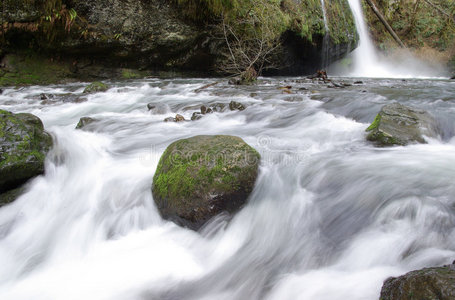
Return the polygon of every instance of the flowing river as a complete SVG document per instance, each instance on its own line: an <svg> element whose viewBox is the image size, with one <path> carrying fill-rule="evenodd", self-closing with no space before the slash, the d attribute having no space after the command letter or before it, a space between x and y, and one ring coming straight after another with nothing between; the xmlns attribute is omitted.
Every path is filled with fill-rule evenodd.
<svg viewBox="0 0 455 300"><path fill-rule="evenodd" d="M235 299L378 300L382 283L387 277L400 275L414 269L451 263L455 258L455 82L446 80L363 79L357 85L354 78L335 78L339 82L354 84L342 89L330 88L325 84L298 78L263 78L257 85L238 87L223 82L198 93L194 90L217 79L151 79L108 83L112 86L106 93L83 95L84 83L53 86L36 86L6 90L0 97L0 108L15 112L30 112L40 117L54 138L55 146L48 155L45 174L30 181L25 194L11 204L0 208L0 299L46 300L51 299ZM239 136L261 153L260 175L246 206L231 219L220 215L197 233L163 220L155 207L151 192L152 179L160 156L168 145L175 140L201 134L226 134ZM441 130L440 138L428 140L428 144L377 149L365 140L365 130L383 105L394 101L426 110L436 116ZM196 121L165 123L164 118L180 113L187 119L203 104L220 103L228 104L232 99L247 106L246 110L217 112ZM75 130L78 119L85 116L96 118L92 131ZM50 100L40 101L40 93L56 95ZM292 85L291 95L277 88ZM147 103L154 103L155 109L148 112Z"/></svg>

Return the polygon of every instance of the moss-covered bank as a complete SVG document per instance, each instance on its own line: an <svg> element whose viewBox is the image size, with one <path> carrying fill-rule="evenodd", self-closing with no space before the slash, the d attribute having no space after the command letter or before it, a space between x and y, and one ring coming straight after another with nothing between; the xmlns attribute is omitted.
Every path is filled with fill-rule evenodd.
<svg viewBox="0 0 455 300"><path fill-rule="evenodd" d="M52 67L35 67L33 61L27 68L50 70L57 63L56 76L47 75L37 76L33 72L17 73L2 68L2 72L8 74L3 80L3 84L16 85L20 84L53 83L60 77L81 79L134 78L155 74L160 71L199 72L198 74L216 73L223 64L226 45L213 25L219 24L221 16L226 17L238 30L239 38L246 37L261 30L261 22L247 24L235 21L254 12L259 20L269 20L268 34L280 38L284 47L274 58L273 65L283 73L313 73L321 64L320 49L325 31L320 0L250 0L246 1L198 0L165 1L161 0L139 1L105 0L45 0L41 1L19 0L6 0L2 8L3 30L0 34L1 47L0 58L3 54L34 53L30 57L41 55L49 62L53 61ZM338 48L336 55L340 55L350 50L348 44L354 45L356 35L352 15L345 0L327 1L331 42Z"/></svg>

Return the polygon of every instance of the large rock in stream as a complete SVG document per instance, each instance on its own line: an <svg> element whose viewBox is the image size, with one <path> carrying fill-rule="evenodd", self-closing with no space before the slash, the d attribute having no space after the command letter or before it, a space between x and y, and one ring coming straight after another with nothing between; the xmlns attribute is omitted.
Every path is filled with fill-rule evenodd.
<svg viewBox="0 0 455 300"><path fill-rule="evenodd" d="M43 129L43 124L39 118L31 114L25 113L14 114L0 109L0 193L16 188L31 178L44 173L44 162L47 151L52 147L52 137Z"/></svg>
<svg viewBox="0 0 455 300"><path fill-rule="evenodd" d="M453 264L448 266L420 269L422 270L413 271L396 278L390 278L385 281L381 291L380 300L451 300L455 299L455 265Z"/></svg>
<svg viewBox="0 0 455 300"><path fill-rule="evenodd" d="M234 213L242 207L253 189L258 173L258 168L260 157L257 151L247 144L239 137L220 135L214 136L197 136L177 141L168 146L160 160L154 177L152 191L154 199L163 218L171 220L178 224L196 230L200 228L209 219L222 212Z"/></svg>
<svg viewBox="0 0 455 300"><path fill-rule="evenodd" d="M412 143L426 143L424 136L435 138L438 136L438 129L436 120L428 113L422 110L408 107L398 103L394 103L383 106L373 122L366 130L368 132L367 139L379 146L406 145Z"/></svg>

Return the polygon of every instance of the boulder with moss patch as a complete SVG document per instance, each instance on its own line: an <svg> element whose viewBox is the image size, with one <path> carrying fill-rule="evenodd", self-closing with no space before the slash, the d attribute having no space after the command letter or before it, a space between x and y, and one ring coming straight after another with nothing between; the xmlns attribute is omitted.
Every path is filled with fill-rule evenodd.
<svg viewBox="0 0 455 300"><path fill-rule="evenodd" d="M13 189L25 182L29 179L43 173L44 171L44 162L47 151L52 147L52 138L44 129L41 120L37 117L31 114L25 113L14 114L8 111L0 110L0 146L1 150L0 155L0 192L2 192Z"/></svg>
<svg viewBox="0 0 455 300"><path fill-rule="evenodd" d="M254 186L258 173L258 168L260 157L257 151L247 144L239 137L220 135L214 136L197 136L177 141L168 146L161 158L154 176L152 192L158 208L163 218L171 220L178 224L196 230L198 229L211 218L222 212L234 213L244 205Z"/></svg>
<svg viewBox="0 0 455 300"><path fill-rule="evenodd" d="M414 300L427 299L450 300L455 299L455 265L446 265L448 266L430 268L426 268L419 270L410 272L397 278L390 278L385 281L381 291L380 300Z"/></svg>
<svg viewBox="0 0 455 300"><path fill-rule="evenodd" d="M84 89L83 93L89 93L104 92L108 90L109 88L109 86L101 82L93 82Z"/></svg>
<svg viewBox="0 0 455 300"><path fill-rule="evenodd" d="M412 143L426 143L424 136L435 138L438 136L438 129L436 120L428 113L422 110L408 107L398 103L394 103L383 106L373 122L366 130L369 134L367 136L367 140L374 142L376 145L381 146L406 145Z"/></svg>

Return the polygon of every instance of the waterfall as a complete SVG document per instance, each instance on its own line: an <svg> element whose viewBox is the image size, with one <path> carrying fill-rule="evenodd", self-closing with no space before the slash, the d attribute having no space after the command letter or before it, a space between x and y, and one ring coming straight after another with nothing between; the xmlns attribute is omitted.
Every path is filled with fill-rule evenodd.
<svg viewBox="0 0 455 300"><path fill-rule="evenodd" d="M323 39L322 52L322 68L326 68L329 64L330 63L329 58L329 41L330 37L329 33L330 31L328 25L327 14L324 0L321 0L321 4L323 15L324 26L325 32Z"/></svg>
<svg viewBox="0 0 455 300"><path fill-rule="evenodd" d="M354 16L357 31L359 35L359 46L351 53L352 63L352 68L349 72L344 71L335 71L335 73L356 77L396 78L422 78L446 76L445 72L441 66L427 63L416 58L408 51L403 51L393 59L380 57L377 52L369 33L362 9L361 0L348 0L352 12ZM343 69L343 67L336 66L332 69Z"/></svg>
<svg viewBox="0 0 455 300"><path fill-rule="evenodd" d="M368 32L368 28L364 19L360 0L349 0L349 4L355 19L356 27L360 39L358 48L353 51L353 63L354 67L352 76L377 77L388 77L389 74L380 65L376 51Z"/></svg>

